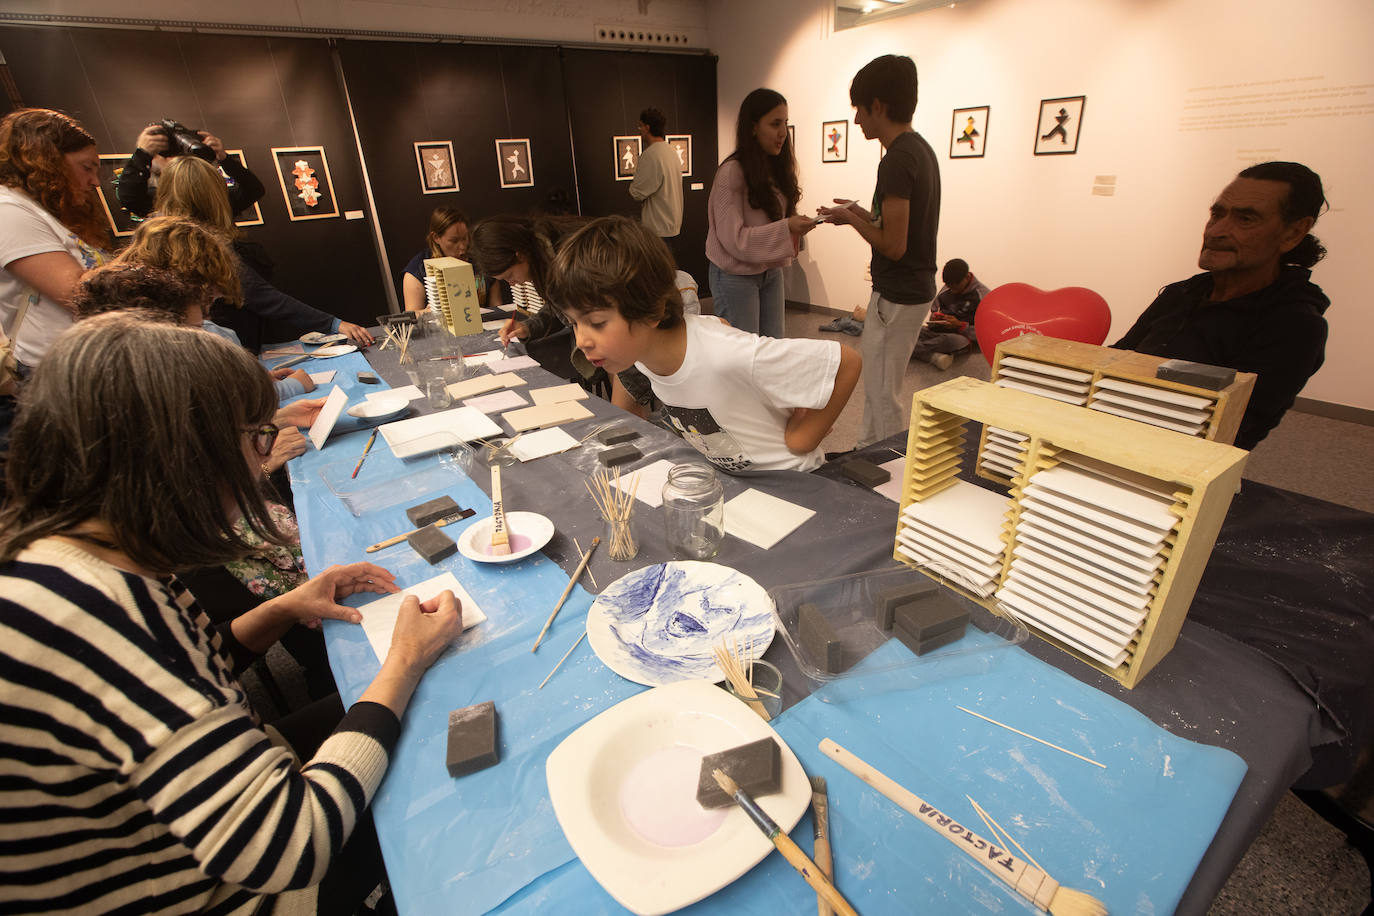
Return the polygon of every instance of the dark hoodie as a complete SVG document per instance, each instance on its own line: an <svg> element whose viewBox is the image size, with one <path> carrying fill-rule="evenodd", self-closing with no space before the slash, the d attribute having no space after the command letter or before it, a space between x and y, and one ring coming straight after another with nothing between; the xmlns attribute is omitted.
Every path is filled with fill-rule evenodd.
<svg viewBox="0 0 1374 916"><path fill-rule="evenodd" d="M1170 358L1183 359L1256 373L1258 377L1234 443L1238 448L1253 449L1280 420L1310 378L1323 364L1327 327L1323 314L1331 302L1310 279L1310 270L1286 265L1273 285L1226 301L1208 302L1213 283L1211 273L1202 273L1186 280L1166 286L1115 347Z"/></svg>

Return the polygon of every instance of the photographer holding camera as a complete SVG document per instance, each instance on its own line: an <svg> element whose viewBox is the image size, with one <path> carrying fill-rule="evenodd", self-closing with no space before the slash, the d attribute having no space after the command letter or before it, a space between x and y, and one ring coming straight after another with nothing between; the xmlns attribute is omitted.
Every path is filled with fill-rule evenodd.
<svg viewBox="0 0 1374 916"><path fill-rule="evenodd" d="M264 195L265 189L261 181L235 158L227 155L221 140L207 131L190 129L172 119L165 119L157 124L151 124L140 133L136 143L136 149L115 179L116 194L120 204L136 218L145 218L153 208L156 178L166 163L177 156L190 155L203 159L223 172L231 207L235 215L250 207Z"/></svg>

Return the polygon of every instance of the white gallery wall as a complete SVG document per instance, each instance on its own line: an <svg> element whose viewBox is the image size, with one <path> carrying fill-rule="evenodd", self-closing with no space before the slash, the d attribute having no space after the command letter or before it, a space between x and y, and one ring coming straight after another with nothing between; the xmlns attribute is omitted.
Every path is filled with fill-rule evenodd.
<svg viewBox="0 0 1374 916"><path fill-rule="evenodd" d="M1307 398L1374 410L1374 384L1366 374L1374 331L1374 308L1367 293L1374 250L1374 184L1367 161L1374 147L1374 1L1316 0L1301 4L1261 0L977 0L835 33L827 0L710 0L707 21L711 47L717 54L722 156L731 148L738 103L753 87L770 86L786 95L795 130L806 212L836 197L870 200L880 149L853 125L847 85L859 67L881 53L902 53L917 60L921 92L914 124L939 155L943 198L937 258L964 257L989 286L1019 280L1046 289L1084 285L1104 295L1114 312L1110 342L1124 332L1164 284L1193 275L1207 207L1236 171L1258 160L1289 159L1306 163L1322 176L1332 207L1314 230L1331 252L1313 274L1332 301L1326 364L1302 393ZM868 299L867 248L852 230L824 225L811 233L789 285L789 297L845 310ZM1036 156L1032 153L1041 99L1086 95L1077 155ZM948 159L954 108L991 106L983 158ZM847 163L821 163L821 122L851 118ZM1115 188L1110 197L1094 193L1094 186Z"/></svg>

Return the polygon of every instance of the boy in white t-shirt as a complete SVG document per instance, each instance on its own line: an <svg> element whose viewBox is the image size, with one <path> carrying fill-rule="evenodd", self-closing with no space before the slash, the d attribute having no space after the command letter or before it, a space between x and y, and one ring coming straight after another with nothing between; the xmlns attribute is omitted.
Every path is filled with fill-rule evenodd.
<svg viewBox="0 0 1374 916"><path fill-rule="evenodd" d="M665 418L711 462L726 471L788 469L810 471L825 461L820 445L852 393L862 369L859 353L834 341L764 338L729 327L713 317L683 315L672 259L664 242L636 222L617 215L594 220L565 240L553 264L547 301L558 304L573 328L576 344L593 364L619 374L630 393L641 399L631 368L638 369L662 403Z"/></svg>

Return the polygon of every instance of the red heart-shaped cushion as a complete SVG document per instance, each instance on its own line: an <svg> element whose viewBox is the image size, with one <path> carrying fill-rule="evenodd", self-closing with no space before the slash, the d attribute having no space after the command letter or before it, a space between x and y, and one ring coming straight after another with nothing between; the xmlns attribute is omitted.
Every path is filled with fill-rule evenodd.
<svg viewBox="0 0 1374 916"><path fill-rule="evenodd" d="M997 287L981 300L976 312L975 329L981 351L991 366L997 344L1005 340L1031 333L1097 345L1104 341L1110 329L1111 315L1107 302L1094 291L1080 287L1068 287L1047 292L1025 283L1010 283Z"/></svg>

